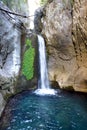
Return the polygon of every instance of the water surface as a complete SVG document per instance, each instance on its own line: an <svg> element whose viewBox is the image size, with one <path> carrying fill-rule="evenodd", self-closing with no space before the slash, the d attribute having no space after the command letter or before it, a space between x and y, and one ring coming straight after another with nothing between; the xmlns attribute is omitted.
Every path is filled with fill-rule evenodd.
<svg viewBox="0 0 87 130"><path fill-rule="evenodd" d="M87 130L87 95L71 93L66 92L58 91L58 94L56 96L52 95L48 96L47 95L43 96L36 95L27 91L28 92L24 92L21 94L19 94L10 100L6 108L1 121L0 130Z"/></svg>

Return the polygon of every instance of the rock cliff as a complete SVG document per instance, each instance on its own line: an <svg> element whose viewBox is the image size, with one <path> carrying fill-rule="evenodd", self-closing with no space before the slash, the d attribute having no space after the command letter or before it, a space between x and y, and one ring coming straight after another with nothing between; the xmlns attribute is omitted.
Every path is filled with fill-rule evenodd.
<svg viewBox="0 0 87 130"><path fill-rule="evenodd" d="M19 17L15 15L9 13L5 11L0 10L0 50L0 117L7 101L8 97L12 96L12 95L22 91L34 88L35 90L38 80L38 51L37 36L33 31L26 28L25 24L24 19ZM11 10L1 2L0 3L0 9L3 9L11 12ZM27 26L28 28L28 25Z"/></svg>
<svg viewBox="0 0 87 130"><path fill-rule="evenodd" d="M21 49L20 42L21 44L20 38L21 40L21 35L19 27L20 25L19 21L16 21L16 18L14 16L0 10L0 115L5 105L5 98L6 96L11 94L14 93L15 83L16 85L18 75L19 75L20 66L21 60L20 55L21 57ZM0 2L0 7L5 8L3 9L9 10L9 9Z"/></svg>
<svg viewBox="0 0 87 130"><path fill-rule="evenodd" d="M41 9L37 10L36 15L35 13L36 18L35 23L35 31L38 33L42 33L43 37L45 38L47 50L49 78L51 82L57 83L58 81L59 86L64 89L73 90L83 92L87 92L87 59L86 61L87 53L87 2L86 0L80 1L82 0L48 0L48 3ZM35 48L35 54L34 63L33 67L37 69L35 70L34 71L34 78L30 80L32 81L27 81L25 77L24 77L21 72L19 80L18 85L16 85L17 79L19 74L21 61L21 42L25 43L25 37L24 40L22 35L22 42L21 39L21 25L22 23L14 16L0 10L0 64L0 116L2 112L6 103L5 99L7 95L10 95L14 93L16 89L19 89L16 91L21 91L26 89L29 88L28 84L32 85L32 82L35 88L38 80L37 76L38 70L38 54L37 50L38 46L36 45L37 39L36 35L34 34L26 38L30 38L32 43L32 47ZM10 10L6 7L0 2L0 7L4 7L6 10ZM22 47L22 52L28 50L27 45L24 51ZM19 87L15 89L15 86Z"/></svg>
<svg viewBox="0 0 87 130"><path fill-rule="evenodd" d="M87 1L85 0L60 0L53 0L46 5L43 10L43 17L41 18L42 30L42 34L44 37L46 41L47 50L48 56L48 61L49 79L52 81L57 81L59 84L61 88L69 89L73 89L76 91L87 92L87 59L86 61L87 53Z"/></svg>

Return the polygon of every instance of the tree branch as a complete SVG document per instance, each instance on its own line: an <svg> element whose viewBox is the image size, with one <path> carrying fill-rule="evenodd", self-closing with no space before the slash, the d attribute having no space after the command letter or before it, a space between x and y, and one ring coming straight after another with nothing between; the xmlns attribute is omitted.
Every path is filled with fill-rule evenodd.
<svg viewBox="0 0 87 130"><path fill-rule="evenodd" d="M0 10L5 12L8 13L15 15L20 16L24 18L34 17L33 16L35 15L28 16L16 13L9 11L0 7Z"/></svg>

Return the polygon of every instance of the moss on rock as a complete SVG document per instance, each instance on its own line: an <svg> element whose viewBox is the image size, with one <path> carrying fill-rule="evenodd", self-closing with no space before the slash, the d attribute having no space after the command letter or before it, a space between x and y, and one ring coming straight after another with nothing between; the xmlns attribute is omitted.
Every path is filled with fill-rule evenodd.
<svg viewBox="0 0 87 130"><path fill-rule="evenodd" d="M22 74L27 78L25 79L29 80L33 78L34 70L34 66L33 68L34 63L35 51L35 50L32 46L31 41L28 39L26 39L26 47L29 48L25 51L23 59L22 70Z"/></svg>

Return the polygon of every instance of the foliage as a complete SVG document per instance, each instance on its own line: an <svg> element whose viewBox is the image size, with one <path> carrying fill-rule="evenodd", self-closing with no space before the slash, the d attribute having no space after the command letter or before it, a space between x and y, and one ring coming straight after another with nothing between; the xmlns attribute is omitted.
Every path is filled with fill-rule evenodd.
<svg viewBox="0 0 87 130"><path fill-rule="evenodd" d="M34 62L35 53L35 49L32 47L31 42L28 38L26 41L26 47L29 48L25 51L23 59L22 69L22 73L26 78L28 80L33 78L34 68L33 66Z"/></svg>
<svg viewBox="0 0 87 130"><path fill-rule="evenodd" d="M40 4L42 5L46 4L48 0L40 0Z"/></svg>
<svg viewBox="0 0 87 130"><path fill-rule="evenodd" d="M70 0L71 2L72 7L74 3L74 0Z"/></svg>

